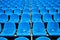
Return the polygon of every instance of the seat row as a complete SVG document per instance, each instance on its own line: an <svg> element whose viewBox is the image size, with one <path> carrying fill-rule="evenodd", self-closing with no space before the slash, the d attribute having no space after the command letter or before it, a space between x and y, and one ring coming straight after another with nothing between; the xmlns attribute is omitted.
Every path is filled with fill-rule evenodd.
<svg viewBox="0 0 60 40"><path fill-rule="evenodd" d="M5 9L5 14L10 15L14 14L12 13L19 15L21 15L21 10L19 9L15 9L14 11L11 9L7 9L6 11ZM4 10L0 9L0 15L3 14L4 14Z"/></svg>
<svg viewBox="0 0 60 40"><path fill-rule="evenodd" d="M40 9L44 7L46 7L47 10L51 9L49 8L59 9L60 4L55 0L56 1L52 1L46 0L48 1L44 0L37 0L39 1L33 0L32 3L33 4L38 5L39 10ZM42 1L43 1L43 2L42 3Z"/></svg>
<svg viewBox="0 0 60 40"><path fill-rule="evenodd" d="M25 1L23 0L24 1L20 0L20 1L17 0L13 1L11 0L7 1L9 0L3 0L5 1L0 1L0 7L2 7L2 9L5 9L9 7L12 9L14 9L16 7L20 9L22 9L22 5L23 6Z"/></svg>
<svg viewBox="0 0 60 40"><path fill-rule="evenodd" d="M0 8L2 8L4 10L8 9L11 8L9 9L15 10L17 8L21 10L24 8L30 8L27 6L30 6L30 4L29 0L28 1L26 0L22 0L24 1L20 0L21 1L16 0L15 1L9 0L10 1L5 0L4 1L0 1ZM8 3L11 2L13 3Z"/></svg>
<svg viewBox="0 0 60 40"><path fill-rule="evenodd" d="M29 8L24 8L24 10L22 11L19 9L13 9L15 10L10 9L4 10L0 9L0 15L3 14L11 15L14 14L21 15L21 11L22 12L27 14L31 12L30 11Z"/></svg>
<svg viewBox="0 0 60 40"><path fill-rule="evenodd" d="M60 13L60 8L57 9L55 9L51 7L48 5L49 7L47 7L45 8L44 6L42 7L41 4L40 5L38 5L39 7L36 7L35 5L32 6L32 14L33 12L38 12L40 10L40 13L43 15L44 13L46 14L46 13L52 14L53 15L57 13ZM56 10L58 10L56 11ZM50 7L50 8L49 7Z"/></svg>
<svg viewBox="0 0 60 40"><path fill-rule="evenodd" d="M32 14L35 14L36 13L36 14L39 13L39 10L36 8L33 7L34 9L32 9L32 11L30 10L30 8L26 8L26 7L22 11L20 9L15 9L16 10L8 9L4 11L4 10L0 9L0 16L1 14L7 14L7 15L17 14L17 15L21 15L21 12L28 14L29 13L29 16L31 12L32 12ZM44 14L51 14L51 15L60 14L60 9L57 10L57 13L55 9L50 8L50 10L47 10L44 8L40 10L40 13L41 15L44 15ZM31 12L30 12L31 11Z"/></svg>
<svg viewBox="0 0 60 40"><path fill-rule="evenodd" d="M21 16L21 18L19 15L15 14L13 14L9 16L5 14L1 14L0 17L0 23L11 22L18 23L20 21L30 22L30 15L26 14L23 13Z"/></svg>
<svg viewBox="0 0 60 40"><path fill-rule="evenodd" d="M15 36L15 32L18 36L29 36L30 34L30 26L28 22L20 22L18 25L18 28L16 28L17 24L16 26L15 23L10 22L4 23L3 29L2 30L2 25L0 23L0 36ZM16 31L17 29L17 33Z"/></svg>
<svg viewBox="0 0 60 40"><path fill-rule="evenodd" d="M2 24L0 24L0 36L14 36L15 35L15 32L17 36L30 36L30 23L29 22L21 22L18 24L18 26L17 25L15 25L15 23L12 23L12 22L6 22L6 23L4 23L3 29L2 29ZM32 26L32 33L33 33L33 36L46 36L47 35L47 31L50 36L60 36L60 28L59 28L59 24L57 22L49 22L47 23L47 26L45 26L43 22L34 22ZM18 27L17 29L16 27ZM44 28L47 27L47 28ZM46 30L48 30L46 31ZM17 32L16 32L17 31Z"/></svg>
<svg viewBox="0 0 60 40"><path fill-rule="evenodd" d="M39 37L34 40L52 40L50 38L46 37ZM13 40L30 40L28 38L24 37L18 37ZM0 40L9 40L7 38L1 37L0 36ZM59 40L60 40L60 36L59 38L56 39Z"/></svg>
<svg viewBox="0 0 60 40"><path fill-rule="evenodd" d="M25 14L27 13L24 14L24 13L20 16L16 14L13 14L9 16L5 14L1 14L0 17L0 23L11 22L17 23L21 21L30 22L30 17L29 13ZM40 15L38 12L37 14L33 14L31 20L32 18L32 22L41 21L46 22L50 22L55 21L56 22L60 22L60 16L59 18L60 14L56 14L52 16L53 15L48 14Z"/></svg>
<svg viewBox="0 0 60 40"><path fill-rule="evenodd" d="M47 26L44 25L43 22L36 22L34 23L33 24L33 30L32 28L33 32L34 37L35 36L40 36L38 35L42 36L40 35L46 35L46 33L48 32L49 35L52 36L59 36L60 35L60 31L59 24L55 22L48 22ZM46 29L48 31L46 32ZM45 28L46 27L48 28Z"/></svg>

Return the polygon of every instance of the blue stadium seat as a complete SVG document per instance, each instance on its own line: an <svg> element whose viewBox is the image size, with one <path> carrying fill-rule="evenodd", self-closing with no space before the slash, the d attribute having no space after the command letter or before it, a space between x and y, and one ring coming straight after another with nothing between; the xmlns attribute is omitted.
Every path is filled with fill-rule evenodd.
<svg viewBox="0 0 60 40"><path fill-rule="evenodd" d="M52 15L57 14L55 9L51 8L49 11L49 15L50 14Z"/></svg>
<svg viewBox="0 0 60 40"><path fill-rule="evenodd" d="M29 9L30 11L30 4L25 4L24 9ZM26 3L27 3L27 2L26 1Z"/></svg>
<svg viewBox="0 0 60 40"><path fill-rule="evenodd" d="M1 37L0 36L0 40L9 40L7 38Z"/></svg>
<svg viewBox="0 0 60 40"><path fill-rule="evenodd" d="M58 13L60 13L60 7L58 10Z"/></svg>
<svg viewBox="0 0 60 40"><path fill-rule="evenodd" d="M21 17L21 21L28 22L30 22L30 15L28 14L22 14Z"/></svg>
<svg viewBox="0 0 60 40"><path fill-rule="evenodd" d="M54 8L53 6L54 9L59 9L59 5L58 4L54 4Z"/></svg>
<svg viewBox="0 0 60 40"><path fill-rule="evenodd" d="M19 9L15 9L14 12L14 14L21 15L21 10Z"/></svg>
<svg viewBox="0 0 60 40"><path fill-rule="evenodd" d="M39 10L43 9L45 7L41 4L42 3L38 4Z"/></svg>
<svg viewBox="0 0 60 40"><path fill-rule="evenodd" d="M2 7L2 2L0 2L0 7Z"/></svg>
<svg viewBox="0 0 60 40"><path fill-rule="evenodd" d="M33 12L37 11L36 12L38 11L38 7L37 9L36 4L32 4L32 12L35 11Z"/></svg>
<svg viewBox="0 0 60 40"><path fill-rule="evenodd" d="M35 40L51 40L47 37L39 37Z"/></svg>
<svg viewBox="0 0 60 40"><path fill-rule="evenodd" d="M54 21L52 19L52 15L48 14L44 14L43 17L43 21L45 22L49 22Z"/></svg>
<svg viewBox="0 0 60 40"><path fill-rule="evenodd" d="M60 14L55 14L54 17L55 22L60 22Z"/></svg>
<svg viewBox="0 0 60 40"><path fill-rule="evenodd" d="M49 35L54 36L59 36L60 35L60 31L59 26L57 22L49 22L47 25L47 30L49 34Z"/></svg>
<svg viewBox="0 0 60 40"><path fill-rule="evenodd" d="M37 13L39 12L37 8L33 9L32 10L32 14Z"/></svg>
<svg viewBox="0 0 60 40"><path fill-rule="evenodd" d="M19 16L17 14L13 14L10 16L10 20L8 21L12 22L16 22L16 24L19 20Z"/></svg>
<svg viewBox="0 0 60 40"><path fill-rule="evenodd" d="M4 24L4 27L0 35L1 36L14 36L15 32L16 32L16 28L15 24L11 22L8 22Z"/></svg>
<svg viewBox="0 0 60 40"><path fill-rule="evenodd" d="M41 9L40 12L41 15L48 14L47 10L45 9Z"/></svg>
<svg viewBox="0 0 60 40"><path fill-rule="evenodd" d="M0 15L3 14L4 14L4 10L0 9Z"/></svg>
<svg viewBox="0 0 60 40"><path fill-rule="evenodd" d="M32 22L41 21L41 15L39 14L33 14L32 17Z"/></svg>
<svg viewBox="0 0 60 40"><path fill-rule="evenodd" d="M12 9L6 9L6 12L4 12L8 15L12 15L13 13Z"/></svg>
<svg viewBox="0 0 60 40"><path fill-rule="evenodd" d="M2 8L4 10L8 9L8 6L3 4L5 3L5 2L1 5L3 5Z"/></svg>
<svg viewBox="0 0 60 40"><path fill-rule="evenodd" d="M30 9L29 8L25 8L23 11L23 14L29 14L30 16Z"/></svg>
<svg viewBox="0 0 60 40"><path fill-rule="evenodd" d="M2 28L0 23L0 31L0 33L2 29L1 28Z"/></svg>
<svg viewBox="0 0 60 40"><path fill-rule="evenodd" d="M23 13L29 14L28 13L30 14L30 9L28 8L26 9L25 10L24 8Z"/></svg>
<svg viewBox="0 0 60 40"><path fill-rule="evenodd" d="M46 7L47 10L50 10L52 8L51 5L47 4ZM48 3L49 3L49 2L48 1Z"/></svg>
<svg viewBox="0 0 60 40"><path fill-rule="evenodd" d="M60 36L59 38L56 39L59 40L60 40Z"/></svg>
<svg viewBox="0 0 60 40"><path fill-rule="evenodd" d="M15 6L14 6L10 4L10 8L11 10L15 10Z"/></svg>
<svg viewBox="0 0 60 40"><path fill-rule="evenodd" d="M24 8L21 6L21 4L16 7L21 10Z"/></svg>
<svg viewBox="0 0 60 40"><path fill-rule="evenodd" d="M8 16L5 14L1 14L0 17L0 23L7 22L8 20Z"/></svg>
<svg viewBox="0 0 60 40"><path fill-rule="evenodd" d="M34 22L33 25L33 35L36 36L40 36L44 35L45 37L46 33L45 28L44 29L44 24L41 22Z"/></svg>
<svg viewBox="0 0 60 40"><path fill-rule="evenodd" d="M24 37L19 37L14 40L30 40L28 38Z"/></svg>
<svg viewBox="0 0 60 40"><path fill-rule="evenodd" d="M19 23L17 35L20 36L29 36L30 34L30 27L29 22L23 22Z"/></svg>

